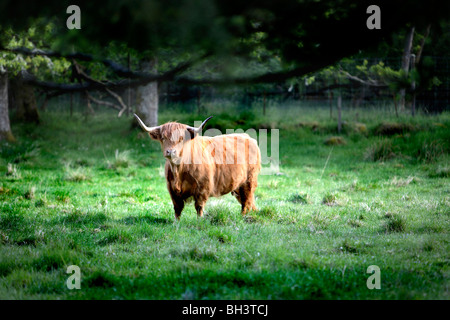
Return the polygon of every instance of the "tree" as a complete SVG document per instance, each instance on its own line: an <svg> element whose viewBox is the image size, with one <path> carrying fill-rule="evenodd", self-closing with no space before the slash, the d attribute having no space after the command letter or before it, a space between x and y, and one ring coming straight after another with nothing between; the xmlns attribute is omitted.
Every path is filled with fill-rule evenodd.
<svg viewBox="0 0 450 320"><path fill-rule="evenodd" d="M23 81L23 76L26 70L36 71L49 60L44 57L24 57L12 53L4 52L0 54L0 65L1 81L0 89L1 93L0 106L1 111L0 130L0 140L14 141L14 137L12 134L9 121L9 108L16 108L16 117L21 120L32 122L39 123L39 119L34 92L34 88ZM3 30L2 35L5 39L5 43L6 47L15 47L19 46L28 47L33 45L30 39L35 33L35 28L31 27L20 33L16 33L9 29Z"/></svg>
<svg viewBox="0 0 450 320"><path fill-rule="evenodd" d="M343 58L363 52L374 52L380 43L392 44L391 34L410 24L422 30L432 21L432 28L443 23L450 16L450 3L436 0L423 1L413 0L406 6L402 2L382 0L376 2L382 10L382 29L370 31L366 26L367 15L366 10L372 1L289 0L248 2L244 1L202 0L122 0L98 2L91 1L79 3L82 13L82 25L80 30L67 30L65 20L67 16L60 1L32 2L21 0L5 0L0 3L0 29L11 28L16 32L30 28L30 23L40 26L53 25L46 40L29 47L20 44L16 47L4 45L9 42L7 33L0 34L0 51L27 58L42 57L51 61L72 61L86 64L88 71L99 67L103 70L99 73L83 74L78 83L70 83L64 72L45 77L39 72L28 72L23 82L39 87L45 91L48 97L70 92L85 92L95 99L91 92L103 91L115 97L113 90L145 86L153 82L171 82L187 85L218 85L280 82L291 78L300 77L338 62ZM238 68L230 73L228 68L220 68L217 74L206 73L198 78L192 70L196 63L218 60L229 61L236 59L247 62L258 60L254 54L258 47L264 48L273 59L280 62L277 68L258 68L255 73L246 68ZM171 65L169 69L158 68L159 73L132 69L119 62L108 49L112 42L140 52L152 52L152 56L140 57L150 59L154 56L159 57L160 65ZM160 58L165 50L171 52L171 63L166 63Z"/></svg>
<svg viewBox="0 0 450 320"><path fill-rule="evenodd" d="M6 72L0 69L0 141L5 140L11 142L15 140L15 139L11 131L9 119L8 104L8 76Z"/></svg>
<svg viewBox="0 0 450 320"><path fill-rule="evenodd" d="M382 30L367 30L366 25L366 9L372 2L343 0L337 1L299 1L293 0L249 2L243 1L233 1L173 0L169 2L161 0L104 1L98 11L99 4L92 1L80 4L82 12L82 30L67 30L63 22L66 17L59 1L47 1L46 5L19 0L11 1L4 0L0 9L0 16L3 25L12 25L19 29L30 16L56 20L59 27L55 32L53 48L63 52L74 47L80 52L91 53L100 53L102 48L112 41L125 42L129 47L140 51L151 50L158 56L160 48L171 48L185 52L208 53L219 56L249 56L254 48L253 44L241 40L257 33L265 34L262 41L266 48L283 59L283 69L275 72L246 76L194 79L183 76L160 78L159 81L176 81L188 84L221 83L275 82L306 74L317 70L363 50L372 49L381 41L389 41L390 35L408 23L418 28L426 25L431 21L438 23L449 16L450 6L447 2L432 0L425 2L417 0L408 2L408 6L396 1L376 1L382 9ZM147 83L154 79L146 78Z"/></svg>
<svg viewBox="0 0 450 320"><path fill-rule="evenodd" d="M407 34L405 38L405 42L404 49L402 57L402 67L401 67L405 74L409 72L411 61L412 48L414 36L415 28L413 25L412 27L410 27ZM400 89L400 108L402 111L405 107L405 88Z"/></svg>
<svg viewBox="0 0 450 320"><path fill-rule="evenodd" d="M23 78L23 72L19 72L16 76L10 80L10 84L12 96L9 100L13 102L14 105L9 107L17 109L15 115L18 120L24 121L28 123L34 123L38 124L40 122L39 117L36 100L34 87L28 84L24 83Z"/></svg>
<svg viewBox="0 0 450 320"><path fill-rule="evenodd" d="M142 86L138 87L136 101L137 105L136 112L147 125L151 127L158 125L158 83L155 81L146 84ZM146 72L156 73L157 67L157 58L150 59L143 59L141 62L141 71Z"/></svg>

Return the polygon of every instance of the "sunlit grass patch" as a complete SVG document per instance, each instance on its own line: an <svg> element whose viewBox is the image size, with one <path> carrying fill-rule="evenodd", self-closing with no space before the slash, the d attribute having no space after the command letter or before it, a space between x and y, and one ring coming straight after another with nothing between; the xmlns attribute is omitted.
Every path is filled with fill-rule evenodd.
<svg viewBox="0 0 450 320"><path fill-rule="evenodd" d="M88 169L86 169L82 167L77 167L79 168L67 168L65 171L64 178L66 181L77 182L87 181L91 180L91 175Z"/></svg>
<svg viewBox="0 0 450 320"><path fill-rule="evenodd" d="M9 179L16 180L20 180L22 179L22 175L20 170L17 165L10 163L8 163L7 167L6 176Z"/></svg>
<svg viewBox="0 0 450 320"><path fill-rule="evenodd" d="M398 187L401 187L409 185L410 183L414 183L420 180L416 177L412 176L410 176L406 178L400 178L396 176L394 176L389 182L390 185Z"/></svg>
<svg viewBox="0 0 450 320"><path fill-rule="evenodd" d="M114 153L114 158L112 161L106 160L108 169L114 169L127 168L131 165L132 161L130 155L131 155L131 151L129 150L119 151L117 148Z"/></svg>

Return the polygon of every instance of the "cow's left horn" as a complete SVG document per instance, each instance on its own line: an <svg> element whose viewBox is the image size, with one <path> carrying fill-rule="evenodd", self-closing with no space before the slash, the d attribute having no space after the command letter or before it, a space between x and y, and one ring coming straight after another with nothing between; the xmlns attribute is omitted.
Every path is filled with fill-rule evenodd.
<svg viewBox="0 0 450 320"><path fill-rule="evenodd" d="M154 127L147 127L139 117L135 114L134 115L136 118L138 122L142 128L143 129L148 132L150 132L156 129L157 127L158 129L158 126Z"/></svg>
<svg viewBox="0 0 450 320"><path fill-rule="evenodd" d="M193 131L197 134L200 133L205 124L214 116L211 116L209 117L205 120L203 122L198 128L188 126L188 128L192 130Z"/></svg>

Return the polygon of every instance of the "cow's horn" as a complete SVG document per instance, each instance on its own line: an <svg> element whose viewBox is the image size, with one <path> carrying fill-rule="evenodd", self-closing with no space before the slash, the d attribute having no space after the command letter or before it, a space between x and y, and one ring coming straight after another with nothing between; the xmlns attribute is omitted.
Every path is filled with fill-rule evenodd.
<svg viewBox="0 0 450 320"><path fill-rule="evenodd" d="M154 127L147 127L139 117L135 114L133 115L135 116L137 120L140 125L145 131L150 132L156 129L157 127L158 129L158 126Z"/></svg>
<svg viewBox="0 0 450 320"><path fill-rule="evenodd" d="M214 116L211 116L209 117L205 120L203 122L198 128L188 126L189 129L193 130L196 134L200 133L205 124Z"/></svg>

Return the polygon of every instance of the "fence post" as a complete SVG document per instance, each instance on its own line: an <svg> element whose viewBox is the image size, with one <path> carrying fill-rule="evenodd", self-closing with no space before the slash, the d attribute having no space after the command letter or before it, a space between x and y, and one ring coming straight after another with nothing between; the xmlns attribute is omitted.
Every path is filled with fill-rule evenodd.
<svg viewBox="0 0 450 320"><path fill-rule="evenodd" d="M332 115L333 103L333 92L331 89L329 92L329 101L330 115L330 119L332 119Z"/></svg>
<svg viewBox="0 0 450 320"><path fill-rule="evenodd" d="M127 108L126 113L128 117L130 115L131 103L131 93L130 82L130 78L128 78L128 88L127 92L128 94ZM128 52L127 62L128 64L128 70L131 71L131 59L130 52Z"/></svg>
<svg viewBox="0 0 450 320"><path fill-rule="evenodd" d="M338 113L338 133L342 133L341 132L342 125L341 114L342 98L340 89L339 88L339 93L337 101Z"/></svg>
<svg viewBox="0 0 450 320"><path fill-rule="evenodd" d="M411 54L411 74L412 78L411 87L412 95L411 110L413 118L415 115L415 103L416 97L415 88L416 86L413 72L414 72L415 67L415 63L416 57L414 54Z"/></svg>

